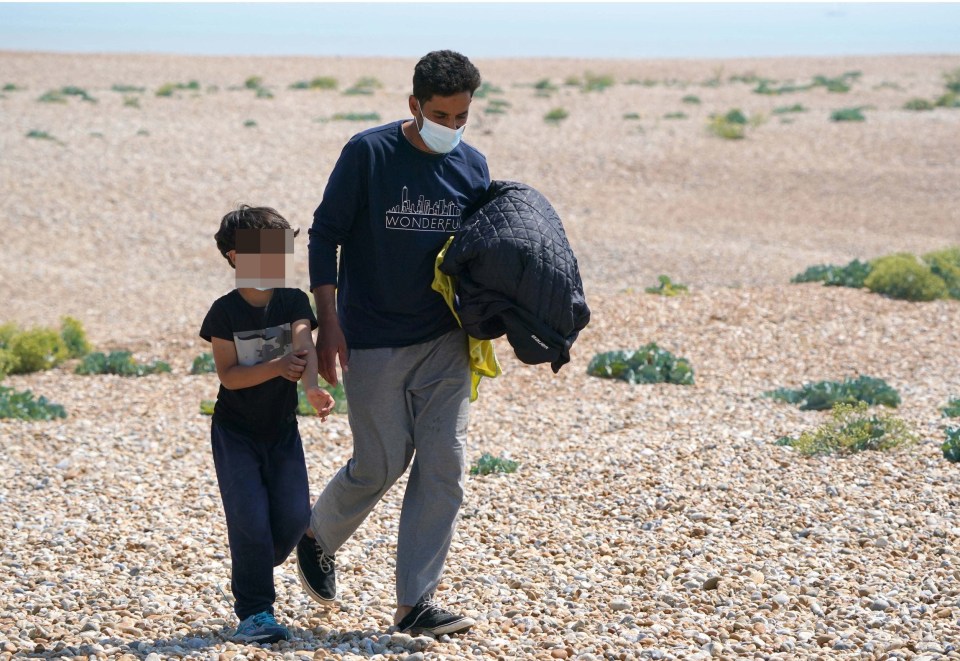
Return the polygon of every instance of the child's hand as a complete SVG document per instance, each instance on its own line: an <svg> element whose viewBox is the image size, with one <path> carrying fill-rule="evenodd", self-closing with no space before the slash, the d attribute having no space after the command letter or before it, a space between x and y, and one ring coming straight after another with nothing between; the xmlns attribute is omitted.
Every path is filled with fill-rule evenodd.
<svg viewBox="0 0 960 661"><path fill-rule="evenodd" d="M325 390L316 385L305 389L308 401L315 409L319 417L323 420L332 412L335 404L334 398Z"/></svg>
<svg viewBox="0 0 960 661"><path fill-rule="evenodd" d="M308 350L304 349L298 351L292 352L280 359L279 364L280 376L294 382L299 381L307 364L306 357Z"/></svg>

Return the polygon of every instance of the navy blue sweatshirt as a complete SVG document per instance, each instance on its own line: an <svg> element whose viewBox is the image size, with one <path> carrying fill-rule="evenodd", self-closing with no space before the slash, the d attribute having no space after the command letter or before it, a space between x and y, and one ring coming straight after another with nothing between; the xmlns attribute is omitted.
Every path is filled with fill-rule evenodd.
<svg viewBox="0 0 960 661"><path fill-rule="evenodd" d="M431 289L436 256L449 237L460 228L462 210L483 195L491 180L484 155L462 141L450 154L431 154L418 150L402 135L402 120L356 134L345 146L331 174L309 232L309 266L311 291L319 285L336 284L339 321L349 348L401 347L428 341L459 327L443 298ZM337 245L340 249L339 270L337 264Z"/></svg>

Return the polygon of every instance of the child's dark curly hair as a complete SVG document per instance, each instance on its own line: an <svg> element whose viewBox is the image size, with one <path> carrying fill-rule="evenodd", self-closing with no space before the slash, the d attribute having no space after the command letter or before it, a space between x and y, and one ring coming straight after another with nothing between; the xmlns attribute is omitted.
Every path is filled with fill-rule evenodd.
<svg viewBox="0 0 960 661"><path fill-rule="evenodd" d="M228 213L222 218L219 230L214 236L218 249L231 266L236 267L227 255L229 251L236 249L236 233L238 229L291 229L290 223L271 207L251 207L247 205L240 205L237 209ZM294 231L294 236L299 235L299 229Z"/></svg>
<svg viewBox="0 0 960 661"><path fill-rule="evenodd" d="M450 50L440 50L431 52L421 58L415 68L413 79L413 95L422 103L429 101L434 95L450 96L467 91L471 96L481 84L481 77L479 72L466 56Z"/></svg>

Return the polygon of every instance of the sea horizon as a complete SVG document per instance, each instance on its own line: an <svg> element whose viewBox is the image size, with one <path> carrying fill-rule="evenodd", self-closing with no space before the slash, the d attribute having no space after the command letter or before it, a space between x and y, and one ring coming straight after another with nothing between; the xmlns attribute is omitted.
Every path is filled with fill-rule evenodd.
<svg viewBox="0 0 960 661"><path fill-rule="evenodd" d="M0 3L0 51L120 54L161 54L199 56L329 57L413 57L438 48L451 48L480 59L550 58L605 59L692 59L960 54L960 3L833 3L470 3L451 5L432 3L204 3Z"/></svg>

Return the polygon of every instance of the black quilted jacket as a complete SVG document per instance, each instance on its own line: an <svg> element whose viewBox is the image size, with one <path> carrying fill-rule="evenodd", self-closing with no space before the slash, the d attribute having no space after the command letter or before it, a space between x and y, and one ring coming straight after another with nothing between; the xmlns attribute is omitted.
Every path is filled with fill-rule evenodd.
<svg viewBox="0 0 960 661"><path fill-rule="evenodd" d="M506 181L493 181L484 197L463 213L464 222L447 251L439 269L457 279L458 312L466 332L478 339L492 339L505 334L519 359L528 364L549 362L554 372L570 360L569 351L578 334L587 324L590 317L577 264L556 211L543 195L527 185Z"/></svg>

